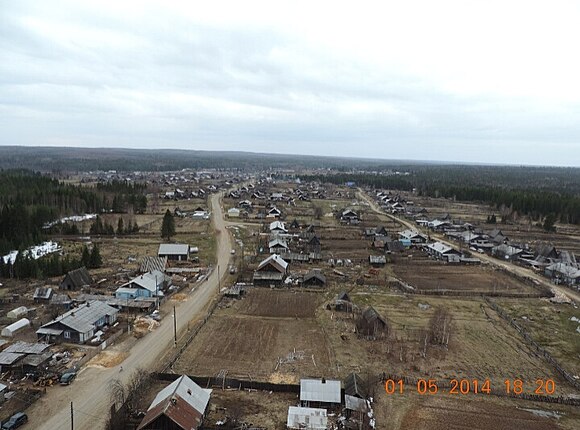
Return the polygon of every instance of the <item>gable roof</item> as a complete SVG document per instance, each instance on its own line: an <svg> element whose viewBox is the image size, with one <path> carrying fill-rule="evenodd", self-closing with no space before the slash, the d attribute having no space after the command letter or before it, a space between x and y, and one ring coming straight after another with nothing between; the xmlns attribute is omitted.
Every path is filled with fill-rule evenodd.
<svg viewBox="0 0 580 430"><path fill-rule="evenodd" d="M208 404L212 390L199 387L196 383L186 376L183 375L159 392L151 404L145 416L137 429L139 430L150 424L161 415L164 415L183 429L195 429L199 427Z"/></svg>
<svg viewBox="0 0 580 430"><path fill-rule="evenodd" d="M346 291L342 291L344 292L339 293L336 299L337 300L339 300L351 302L351 301L350 297Z"/></svg>
<svg viewBox="0 0 580 430"><path fill-rule="evenodd" d="M139 287L147 290L153 293L158 293L165 279L165 275L161 272L156 270L151 272L145 273L141 275L122 285L121 288L134 288L133 285L135 285Z"/></svg>
<svg viewBox="0 0 580 430"><path fill-rule="evenodd" d="M55 323L59 323L81 333L86 333L95 328L93 324L103 317L109 315L114 315L118 313L117 309L110 306L103 302L97 301L92 301L81 305L78 307L70 310L48 323L43 325L42 328L48 328Z"/></svg>
<svg viewBox="0 0 580 430"><path fill-rule="evenodd" d="M161 257L147 256L142 259L140 266L140 272L144 273L147 272L156 270L160 271L164 271L167 265L167 257Z"/></svg>
<svg viewBox="0 0 580 430"><path fill-rule="evenodd" d="M324 284L326 283L326 276L318 269L314 269L310 271L304 276L303 281L305 283L313 279L316 279L320 281Z"/></svg>
<svg viewBox="0 0 580 430"><path fill-rule="evenodd" d="M93 284L93 281L87 270L83 265L83 267L73 270L67 273L63 281L68 277L74 286L76 288L80 288L84 286Z"/></svg>
<svg viewBox="0 0 580 430"><path fill-rule="evenodd" d="M259 271L270 265L278 272L285 273L287 269L288 264L283 258L276 254L273 254L261 262L256 270Z"/></svg>
<svg viewBox="0 0 580 430"><path fill-rule="evenodd" d="M366 391L363 387L364 385L361 377L356 373L354 372L347 376L344 382L345 390L345 394L356 397L362 398L366 398Z"/></svg>
<svg viewBox="0 0 580 430"><path fill-rule="evenodd" d="M384 318L371 306L370 306L365 309L361 315L362 318L369 323L380 322L384 325L388 325L387 324Z"/></svg>
<svg viewBox="0 0 580 430"><path fill-rule="evenodd" d="M44 299L48 300L51 298L52 294L52 288L48 287L37 287L35 291L33 297L33 299Z"/></svg>
<svg viewBox="0 0 580 430"><path fill-rule="evenodd" d="M279 221L275 221L271 223L270 224L269 229L271 230L269 231L277 230L281 230L285 232L287 231L283 222Z"/></svg>

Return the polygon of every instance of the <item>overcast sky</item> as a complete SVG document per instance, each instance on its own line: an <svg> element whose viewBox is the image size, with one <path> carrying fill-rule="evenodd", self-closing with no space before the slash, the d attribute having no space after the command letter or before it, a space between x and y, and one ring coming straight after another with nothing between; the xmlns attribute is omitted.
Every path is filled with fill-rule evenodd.
<svg viewBox="0 0 580 430"><path fill-rule="evenodd" d="M102 1L0 0L0 145L21 145L204 149L351 156L381 158L580 166L580 1L411 1L381 2L265 1Z"/></svg>

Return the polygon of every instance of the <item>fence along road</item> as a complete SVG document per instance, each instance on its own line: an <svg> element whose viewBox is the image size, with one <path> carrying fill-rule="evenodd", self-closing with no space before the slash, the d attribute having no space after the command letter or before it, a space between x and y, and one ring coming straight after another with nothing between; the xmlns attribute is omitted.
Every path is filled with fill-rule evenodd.
<svg viewBox="0 0 580 430"><path fill-rule="evenodd" d="M62 387L53 387L39 400L26 411L29 417L29 428L45 430L71 429L70 402L74 404L74 430L99 430L104 428L111 404L109 389L110 381L117 378L124 382L128 380L132 372L137 368L156 369L160 359L168 349L173 348L174 339L172 315L170 311L155 330L136 342L130 339L121 344L110 347L111 350L128 352L129 356L122 362L123 372L119 372L119 365L109 368L85 367L71 385ZM187 328L188 321L202 314L211 299L216 296L219 286L217 269L184 301L176 304L177 324L178 334ZM217 264L222 268L221 275L226 275L232 247L232 240L226 228L220 201L223 193L212 195L211 200L212 219L217 237Z"/></svg>
<svg viewBox="0 0 580 430"><path fill-rule="evenodd" d="M580 294L571 289L553 284L543 277L529 269L505 262L485 254L478 254L477 258L490 264L499 267L517 275L535 280L546 287L558 292L564 295L573 301L580 303ZM409 229L417 230L421 230L417 225L401 218L385 212L363 191L360 188L357 193L358 197L368 203L370 207L374 212L388 217L400 223ZM456 245L443 238L441 235L431 232L431 237L447 245L455 248Z"/></svg>

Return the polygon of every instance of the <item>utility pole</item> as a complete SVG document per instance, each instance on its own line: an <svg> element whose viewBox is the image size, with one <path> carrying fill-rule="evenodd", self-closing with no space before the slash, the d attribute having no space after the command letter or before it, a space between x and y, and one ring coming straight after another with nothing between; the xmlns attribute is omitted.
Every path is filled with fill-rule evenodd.
<svg viewBox="0 0 580 430"><path fill-rule="evenodd" d="M221 291L221 282L220 271L220 267L218 264L217 268L218 278L218 289L217 293L219 296L219 292Z"/></svg>
<svg viewBox="0 0 580 430"><path fill-rule="evenodd" d="M173 310L174 334L174 347L178 346L177 345L177 340L176 323L176 310L175 306L173 306Z"/></svg>
<svg viewBox="0 0 580 430"><path fill-rule="evenodd" d="M72 401L70 405L71 409L70 411L71 415L71 430L74 430L74 420L73 407L73 403Z"/></svg>

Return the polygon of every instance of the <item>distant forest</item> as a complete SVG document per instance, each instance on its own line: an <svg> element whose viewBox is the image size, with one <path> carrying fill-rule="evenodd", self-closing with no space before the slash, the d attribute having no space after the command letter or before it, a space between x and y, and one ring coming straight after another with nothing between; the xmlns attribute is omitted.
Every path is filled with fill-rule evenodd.
<svg viewBox="0 0 580 430"><path fill-rule="evenodd" d="M560 221L580 225L580 169L547 167L483 166L458 166L454 165L434 166L410 166L399 169L410 174L404 175L373 173L332 173L321 175L300 176L302 180L313 180L338 184L353 182L360 186L405 191L416 189L418 195L436 197L453 198L460 201L481 202L500 208L504 207L521 215L526 215L537 221L551 214L555 215Z"/></svg>
<svg viewBox="0 0 580 430"><path fill-rule="evenodd" d="M147 202L141 185L127 185L118 181L95 188L90 188L65 184L42 174L21 170L0 171L0 255L36 244L44 240L47 232L43 225L65 216L108 211L123 213L130 209L136 212L142 212L146 208Z"/></svg>

